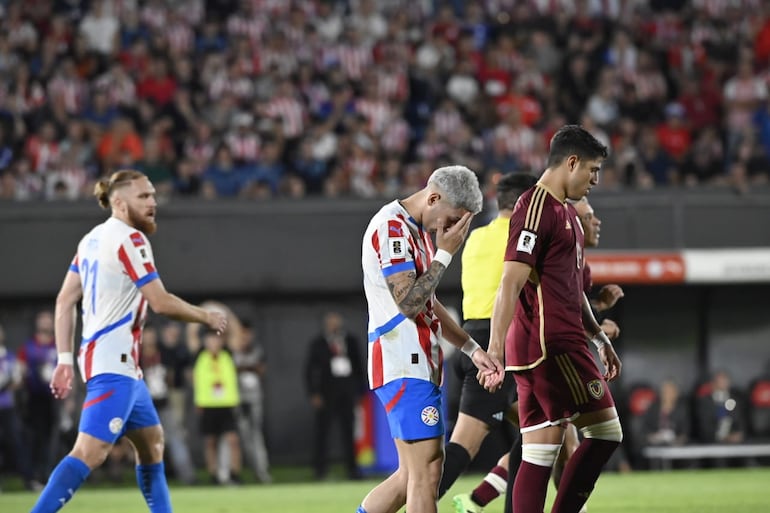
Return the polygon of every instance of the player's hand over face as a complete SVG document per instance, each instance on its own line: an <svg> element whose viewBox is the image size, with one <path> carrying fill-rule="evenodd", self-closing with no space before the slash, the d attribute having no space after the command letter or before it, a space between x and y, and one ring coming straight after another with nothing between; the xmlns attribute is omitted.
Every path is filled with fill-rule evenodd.
<svg viewBox="0 0 770 513"><path fill-rule="evenodd" d="M207 320L207 324L211 329L216 330L218 334L222 333L226 330L227 326L227 316L224 312L217 310L207 310L208 317Z"/></svg>
<svg viewBox="0 0 770 513"><path fill-rule="evenodd" d="M65 399L69 394L72 388L72 384L74 373L72 365L58 364L54 370L50 384L50 389L55 398L60 399Z"/></svg>
<svg viewBox="0 0 770 513"><path fill-rule="evenodd" d="M473 352L472 359L473 363L478 369L477 378L479 382L484 388L490 392L495 391L501 387L503 382L505 372L504 367L499 359L490 355L482 349L478 349Z"/></svg>
<svg viewBox="0 0 770 513"><path fill-rule="evenodd" d="M454 255L462 245L468 233L473 214L467 212L453 225L447 228L445 218L439 218L436 235L436 245L437 249L442 249Z"/></svg>
<svg viewBox="0 0 770 513"><path fill-rule="evenodd" d="M620 375L622 364L612 345L610 344L604 344L598 351L602 362L606 370L604 376L608 381L612 381Z"/></svg>
<svg viewBox="0 0 770 513"><path fill-rule="evenodd" d="M613 320L609 319L604 319L601 325L601 329L607 336L612 342L617 339L620 333L620 329L618 325Z"/></svg>
<svg viewBox="0 0 770 513"><path fill-rule="evenodd" d="M599 292L596 305L598 311L603 311L613 307L620 298L624 297L624 293L621 287L616 284L610 284L602 287Z"/></svg>

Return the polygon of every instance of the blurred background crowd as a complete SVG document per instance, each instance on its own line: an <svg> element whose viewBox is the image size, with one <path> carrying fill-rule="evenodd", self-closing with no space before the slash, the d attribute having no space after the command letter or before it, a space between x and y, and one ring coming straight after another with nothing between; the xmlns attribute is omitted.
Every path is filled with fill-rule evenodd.
<svg viewBox="0 0 770 513"><path fill-rule="evenodd" d="M475 2L426 0L0 0L0 199L76 199L90 194L93 180L124 166L145 171L162 195L252 198L324 196L396 197L420 188L431 171L445 162L465 164L485 179L497 172L541 171L551 134L564 123L581 123L612 148L599 186L608 189L713 185L745 191L756 183L767 183L770 172L770 4L759 0L489 0Z"/></svg>

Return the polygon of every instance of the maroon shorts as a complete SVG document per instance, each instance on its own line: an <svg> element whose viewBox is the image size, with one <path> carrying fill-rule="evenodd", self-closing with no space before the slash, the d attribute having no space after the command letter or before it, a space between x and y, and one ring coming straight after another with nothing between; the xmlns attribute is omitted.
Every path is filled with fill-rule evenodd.
<svg viewBox="0 0 770 513"><path fill-rule="evenodd" d="M521 431L526 432L575 419L581 413L586 413L614 407L614 402L606 382L599 370L587 345L573 351L555 355L551 354L540 364L532 369L514 372L519 398L519 415Z"/></svg>

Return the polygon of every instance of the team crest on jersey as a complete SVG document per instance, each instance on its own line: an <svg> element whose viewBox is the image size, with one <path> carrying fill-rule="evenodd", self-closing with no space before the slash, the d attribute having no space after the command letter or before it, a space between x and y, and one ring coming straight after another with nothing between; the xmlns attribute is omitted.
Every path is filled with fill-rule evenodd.
<svg viewBox="0 0 770 513"><path fill-rule="evenodd" d="M121 431L123 427L123 421L120 417L116 417L112 419L111 419L109 423L109 429L111 433L115 434L119 434Z"/></svg>
<svg viewBox="0 0 770 513"><path fill-rule="evenodd" d="M145 245L145 241L143 236L139 232L135 232L130 235L130 238L132 242L135 247L139 247Z"/></svg>
<svg viewBox="0 0 770 513"><path fill-rule="evenodd" d="M436 407L432 406L427 406L422 410L421 414L421 418L422 422L428 426L433 426L437 424L439 420L439 412Z"/></svg>
<svg viewBox="0 0 770 513"><path fill-rule="evenodd" d="M531 255L534 248L535 243L537 236L533 233L526 230L522 230L520 234L517 246L517 251L525 252Z"/></svg>
<svg viewBox="0 0 770 513"><path fill-rule="evenodd" d="M391 259L404 258L406 254L406 239L402 237L396 238L390 238L389 241L390 251L390 255Z"/></svg>
<svg viewBox="0 0 770 513"><path fill-rule="evenodd" d="M588 390L592 397L597 400L602 398L604 394L604 387L601 380L595 379L586 384Z"/></svg>

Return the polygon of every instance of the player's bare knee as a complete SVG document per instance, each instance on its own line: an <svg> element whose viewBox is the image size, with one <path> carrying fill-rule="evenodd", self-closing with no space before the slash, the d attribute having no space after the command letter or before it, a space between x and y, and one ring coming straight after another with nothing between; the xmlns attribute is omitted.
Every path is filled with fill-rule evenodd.
<svg viewBox="0 0 770 513"><path fill-rule="evenodd" d="M90 436L85 437L80 435L69 455L82 461L92 470L102 465L112 450L113 445L109 443Z"/></svg>
<svg viewBox="0 0 770 513"><path fill-rule="evenodd" d="M128 433L126 435L134 446L138 462L142 464L152 464L162 461L164 449L164 435L161 426L151 426L153 427L139 429Z"/></svg>

